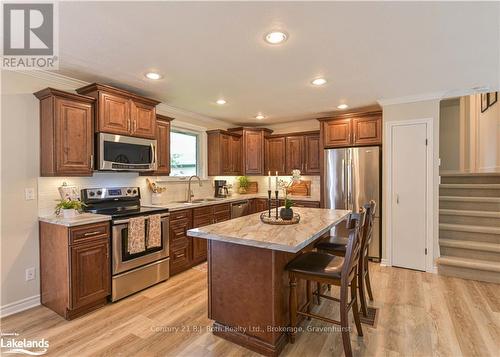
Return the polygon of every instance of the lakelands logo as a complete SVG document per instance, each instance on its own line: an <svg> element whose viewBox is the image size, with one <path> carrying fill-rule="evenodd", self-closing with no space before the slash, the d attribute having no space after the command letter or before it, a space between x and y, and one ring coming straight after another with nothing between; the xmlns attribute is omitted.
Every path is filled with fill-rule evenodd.
<svg viewBox="0 0 500 357"><path fill-rule="evenodd" d="M15 339L14 337L19 335L16 333L1 333L2 337L0 339L1 354L24 354L28 355L37 356L43 355L47 353L49 346L49 342L43 338L41 339Z"/></svg>
<svg viewBox="0 0 500 357"><path fill-rule="evenodd" d="M3 3L3 48L2 69L22 70L35 69L57 69L56 36L55 3Z"/></svg>

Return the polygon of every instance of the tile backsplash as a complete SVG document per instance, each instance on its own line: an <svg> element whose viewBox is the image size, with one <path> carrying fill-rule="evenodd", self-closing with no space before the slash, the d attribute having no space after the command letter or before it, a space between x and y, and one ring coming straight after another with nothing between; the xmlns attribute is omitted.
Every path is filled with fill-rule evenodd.
<svg viewBox="0 0 500 357"><path fill-rule="evenodd" d="M38 212L39 216L45 216L53 214L56 201L60 198L58 188L65 182L69 185L75 185L79 190L84 188L103 187L137 186L141 191L141 203L146 205L151 203L151 191L147 188L146 176L140 176L136 173L109 173L99 172L90 177L38 177ZM161 201L164 203L185 200L187 196L187 181L164 181L158 180L160 186L166 186L167 190L162 194ZM212 197L214 193L213 182L214 179L225 179L229 184L233 184L233 192L237 193L238 184L236 175L227 177L210 177L206 180L202 180L202 186L200 187L197 180L193 180L191 187L196 198L208 197ZM302 179L311 181L311 196L319 200L320 194L320 180L319 176L303 176ZM259 193L267 193L267 176L249 176L250 181L258 181ZM279 178L282 179L289 179L288 175ZM152 179L156 181L157 177L150 177Z"/></svg>

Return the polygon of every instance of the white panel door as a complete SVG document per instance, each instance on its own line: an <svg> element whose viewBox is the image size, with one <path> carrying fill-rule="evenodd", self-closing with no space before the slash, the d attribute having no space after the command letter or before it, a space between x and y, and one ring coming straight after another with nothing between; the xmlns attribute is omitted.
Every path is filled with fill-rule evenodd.
<svg viewBox="0 0 500 357"><path fill-rule="evenodd" d="M397 125L392 127L392 146L391 150L392 162L392 218L391 222L392 234L392 265L407 268L425 271L426 267L425 251L426 247L426 221L427 211L426 207L427 187L427 147L426 143L427 123Z"/></svg>

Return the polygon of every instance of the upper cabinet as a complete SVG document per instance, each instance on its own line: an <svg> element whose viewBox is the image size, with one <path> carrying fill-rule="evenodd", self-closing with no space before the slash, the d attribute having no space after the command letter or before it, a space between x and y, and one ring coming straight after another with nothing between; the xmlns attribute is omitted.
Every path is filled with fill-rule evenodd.
<svg viewBox="0 0 500 357"><path fill-rule="evenodd" d="M378 145L382 144L382 112L379 110L354 113L347 113L331 118L325 118L319 119L322 122L321 127L325 148L355 146Z"/></svg>
<svg viewBox="0 0 500 357"><path fill-rule="evenodd" d="M286 137L270 137L266 139L265 144L265 171L270 172L274 175L276 171L280 175L286 175L286 157L285 153Z"/></svg>
<svg viewBox="0 0 500 357"><path fill-rule="evenodd" d="M319 132L310 134L304 135L304 174L309 175L320 175L320 136Z"/></svg>
<svg viewBox="0 0 500 357"><path fill-rule="evenodd" d="M96 99L96 131L114 134L139 137L151 139L156 139L156 115L155 108L159 103L158 101L140 96L124 90L105 85L93 83L84 87L77 89L78 93L90 96Z"/></svg>
<svg viewBox="0 0 500 357"><path fill-rule="evenodd" d="M242 147L241 140L241 135L232 133L222 130L212 130L207 131L208 149L208 176L229 175L239 175L242 173L241 168L242 155L241 154Z"/></svg>
<svg viewBox="0 0 500 357"><path fill-rule="evenodd" d="M264 157L265 159L265 140L272 132L271 130L263 128L246 128L240 127L236 128L228 129L230 133L235 133L241 135L242 145L242 153L241 157L242 169L242 174L247 175L266 175Z"/></svg>
<svg viewBox="0 0 500 357"><path fill-rule="evenodd" d="M292 136L286 136L286 174L290 174L294 170L300 170L303 174L304 170L304 139L302 135L296 135Z"/></svg>
<svg viewBox="0 0 500 357"><path fill-rule="evenodd" d="M170 166L170 143L171 121L175 119L169 117L157 114L156 117L156 128L157 150L157 167L156 171L152 172L146 172L140 174L142 175L147 175L168 176L170 173L171 164Z"/></svg>
<svg viewBox="0 0 500 357"><path fill-rule="evenodd" d="M40 162L40 176L91 176L93 171L93 108L94 98L48 88L33 94L40 100L40 141L41 145Z"/></svg>

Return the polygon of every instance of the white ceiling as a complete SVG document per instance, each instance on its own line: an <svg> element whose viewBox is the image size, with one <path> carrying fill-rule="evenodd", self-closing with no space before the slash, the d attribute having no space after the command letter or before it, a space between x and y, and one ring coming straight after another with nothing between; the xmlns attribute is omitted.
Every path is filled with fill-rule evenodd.
<svg viewBox="0 0 500 357"><path fill-rule="evenodd" d="M172 3L164 2L60 2L59 9L60 73L88 81L99 81L134 90L161 100L170 106L238 124L268 124L317 117L337 109L337 105L344 102L353 107L375 104L377 100L442 92L450 93L478 86L499 87L500 59L500 3L420 3L262 2ZM269 46L262 39L267 30L278 29L288 31L289 40L280 46ZM144 79L143 73L154 69L165 76L156 82ZM323 76L330 81L323 87L314 87L309 83L315 76ZM219 107L214 101L221 96L229 103ZM269 117L261 121L252 118L259 112Z"/></svg>

